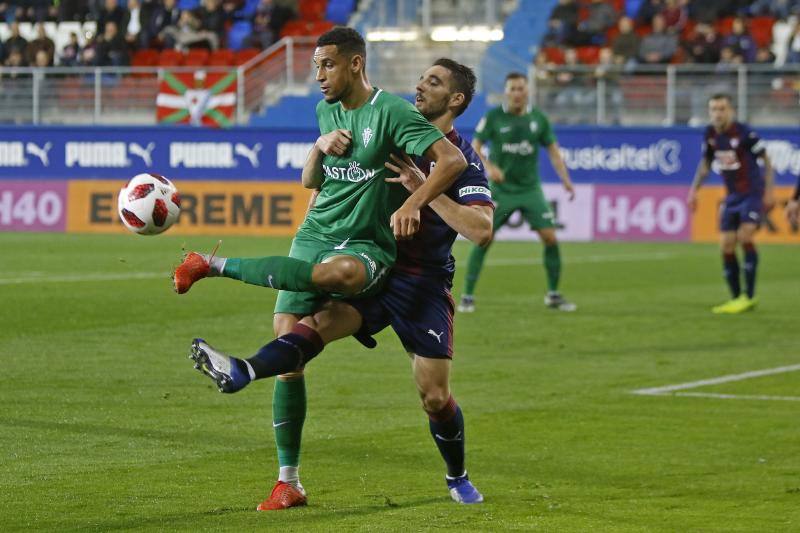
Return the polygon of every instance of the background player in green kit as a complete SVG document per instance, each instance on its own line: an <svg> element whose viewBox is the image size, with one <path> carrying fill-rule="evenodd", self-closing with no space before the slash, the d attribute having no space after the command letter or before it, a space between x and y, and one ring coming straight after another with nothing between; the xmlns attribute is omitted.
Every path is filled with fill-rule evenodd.
<svg viewBox="0 0 800 533"><path fill-rule="evenodd" d="M569 195L571 201L574 197L574 189L551 126L547 118L540 110L528 107L528 90L527 79L523 74L514 72L507 75L505 86L506 105L491 110L481 119L475 131L473 146L482 159L489 177L492 196L496 206L493 223L495 233L515 211L520 210L532 229L537 231L544 245L544 264L547 276L548 291L544 299L548 307L564 311L574 311L577 307L558 292L561 264L560 253L556 236L554 214L542 191L538 168L539 145L546 147L551 162ZM462 312L473 312L475 308L474 292L488 247L474 246L469 257L465 287L458 309ZM484 157L482 150L485 143L489 143L489 157Z"/></svg>

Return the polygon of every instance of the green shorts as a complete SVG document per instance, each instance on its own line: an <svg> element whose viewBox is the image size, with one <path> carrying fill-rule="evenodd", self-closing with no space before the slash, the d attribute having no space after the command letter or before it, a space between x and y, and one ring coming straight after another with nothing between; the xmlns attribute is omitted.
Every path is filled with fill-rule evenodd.
<svg viewBox="0 0 800 533"><path fill-rule="evenodd" d="M524 219L529 223L531 229L537 230L555 227L555 217L550 204L545 197L540 187L536 187L528 191L521 193L503 193L492 191L493 200L495 204L493 223L494 232L498 230L509 218L515 211L520 210Z"/></svg>
<svg viewBox="0 0 800 533"><path fill-rule="evenodd" d="M313 263L321 263L334 256L347 255L355 257L363 263L366 268L367 276L367 282L365 287L355 298L367 297L378 293L382 288L391 266L385 251L374 243L365 241L349 242L343 247L303 235L297 235L294 239L288 256ZM317 310L325 301L344 296L322 292L296 292L280 290L278 294L275 306L274 313L287 313L307 316Z"/></svg>

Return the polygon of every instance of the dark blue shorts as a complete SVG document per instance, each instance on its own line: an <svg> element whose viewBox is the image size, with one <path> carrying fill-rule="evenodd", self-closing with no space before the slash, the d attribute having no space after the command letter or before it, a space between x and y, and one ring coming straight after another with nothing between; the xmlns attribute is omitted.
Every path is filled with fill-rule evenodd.
<svg viewBox="0 0 800 533"><path fill-rule="evenodd" d="M389 277L382 292L372 297L347 301L362 314L363 322L359 335L374 335L389 326L393 328L406 351L428 358L453 358L453 326L454 304L450 289L452 283L448 280L412 276L395 271Z"/></svg>
<svg viewBox="0 0 800 533"><path fill-rule="evenodd" d="M720 230L724 232L729 231L736 231L744 223L751 223L759 225L763 214L763 203L762 196L760 195L736 196L731 196L727 197L721 206L720 215Z"/></svg>

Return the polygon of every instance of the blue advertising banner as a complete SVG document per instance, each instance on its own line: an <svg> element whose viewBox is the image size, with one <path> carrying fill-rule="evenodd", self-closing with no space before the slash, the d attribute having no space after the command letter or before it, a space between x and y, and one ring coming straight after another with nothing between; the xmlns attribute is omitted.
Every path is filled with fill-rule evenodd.
<svg viewBox="0 0 800 533"><path fill-rule="evenodd" d="M315 131L242 128L226 130L162 127L15 127L0 129L0 179L127 179L140 172L155 172L177 180L297 181L308 151L319 134ZM626 128L560 127L556 129L563 156L574 180L578 183L684 185L690 183L701 154L702 130L690 128ZM800 170L800 130L790 129L759 129L775 168L777 183L792 184ZM558 182L557 176L542 152L541 175L544 182Z"/></svg>

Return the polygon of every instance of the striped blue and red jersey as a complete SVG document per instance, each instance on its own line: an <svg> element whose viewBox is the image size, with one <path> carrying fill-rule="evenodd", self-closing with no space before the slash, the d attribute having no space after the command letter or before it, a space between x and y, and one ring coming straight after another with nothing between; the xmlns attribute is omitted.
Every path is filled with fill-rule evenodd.
<svg viewBox="0 0 800 533"><path fill-rule="evenodd" d="M419 230L412 239L405 241L398 241L398 253L394 268L398 271L411 275L452 279L455 269L455 261L451 253L452 246L458 234L428 206L421 210L421 224ZM468 164L466 169L460 174L453 184L444 194L461 205L480 205L493 206L486 176L481 160L468 142L454 129L446 135L447 139L463 153ZM415 162L425 175L429 175L434 163L423 158L417 158Z"/></svg>
<svg viewBox="0 0 800 533"><path fill-rule="evenodd" d="M738 196L763 195L765 184L762 168L758 166L758 158L764 154L765 146L756 132L747 125L740 122L733 122L725 131L719 132L712 126L708 126L704 135L704 157L711 167L723 177L729 195Z"/></svg>

